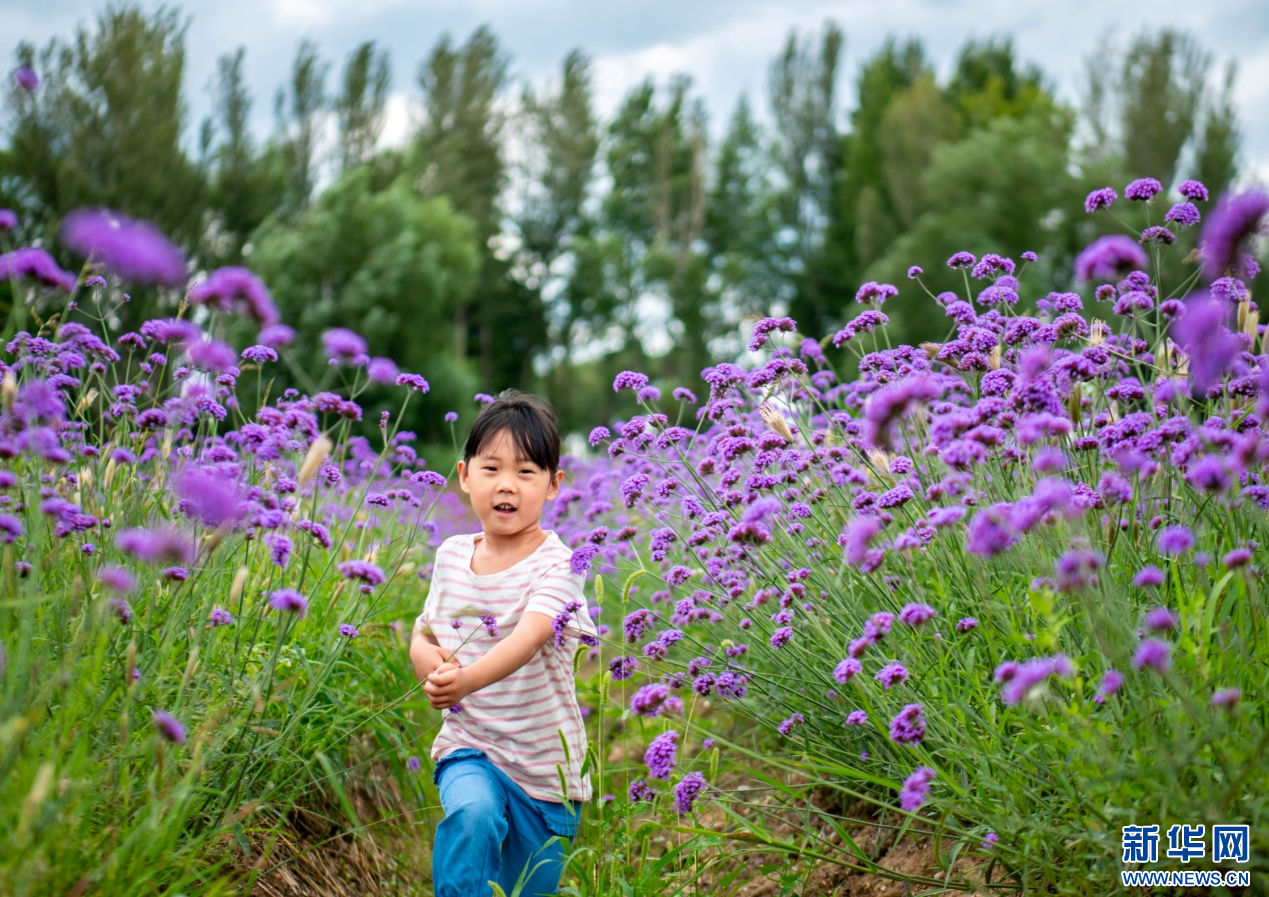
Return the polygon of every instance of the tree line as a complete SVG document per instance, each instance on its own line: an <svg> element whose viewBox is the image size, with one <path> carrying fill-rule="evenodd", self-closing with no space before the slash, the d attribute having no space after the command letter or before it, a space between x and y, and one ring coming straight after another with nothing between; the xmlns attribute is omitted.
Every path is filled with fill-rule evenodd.
<svg viewBox="0 0 1269 897"><path fill-rule="evenodd" d="M1078 104L1063 103L1045 72L1019 59L1008 36L966 41L944 80L919 40L892 38L858 66L849 110L840 95L846 35L831 21L808 33L792 32L769 66L765 97L741 96L717 132L688 75L637 84L606 121L596 111L591 60L581 49L569 53L545 87L513 82L508 52L488 25L460 40L444 34L420 62L411 95L423 113L403 146L385 146L381 138L391 86L388 51L367 40L335 69L314 41L300 40L287 78L273 97L274 130L262 141L253 136L245 48L220 57L211 86L212 110L189 141L185 45L190 23L177 8L111 5L69 37L17 48L15 62L39 72L37 91L11 86L0 125L0 205L20 212L22 237L56 250L56 224L75 207L101 204L156 223L188 250L199 271L243 263L265 278L286 321L299 330L295 354L306 370L321 370L320 331L346 325L432 385L412 429L439 440L435 422L445 410L470 408L471 395L512 385L549 396L569 431L629 411L610 388L617 370L642 369L669 387L698 383L702 368L744 352L746 320L789 313L807 336L830 334L854 314L854 291L868 279L899 284L901 296L885 306L898 337L911 342L942 336L946 325L904 274L917 263L934 292L961 286L942 262L957 250L1040 255L1031 275L1044 290L1070 288L1071 258L1109 222L1076 214L1088 189L1141 177L1201 179L1215 196L1238 176L1240 129L1231 98L1235 72L1186 34L1164 29L1104 42L1086 59ZM139 293L119 312L130 321L173 311L179 296ZM668 327L673 350L652 358L646 343L649 326ZM0 313L13 300L0 285Z"/></svg>

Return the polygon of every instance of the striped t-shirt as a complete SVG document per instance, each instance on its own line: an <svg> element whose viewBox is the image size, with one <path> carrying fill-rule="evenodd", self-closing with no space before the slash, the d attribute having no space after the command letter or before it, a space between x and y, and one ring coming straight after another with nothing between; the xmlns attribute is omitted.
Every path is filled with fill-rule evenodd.
<svg viewBox="0 0 1269 897"><path fill-rule="evenodd" d="M462 747L480 749L532 798L549 801L588 800L593 796L589 776L580 775L586 752L586 737L576 697L573 663L578 633L597 636L583 593L585 575L571 572L571 551L553 530L531 555L499 573L479 575L470 568L475 546L484 533L455 535L445 540L436 553L430 589L414 628L428 627L446 654L456 651L460 665L469 667L512 631L524 612L535 611L556 618L574 600L581 606L569 617L564 647L556 649L553 638L523 666L505 678L463 698L460 713L447 712L430 754L435 761ZM478 618L482 613L496 617L498 635L492 638ZM452 628L454 619L461 619L461 628ZM561 794L561 771L567 794ZM567 744L566 756L560 733Z"/></svg>

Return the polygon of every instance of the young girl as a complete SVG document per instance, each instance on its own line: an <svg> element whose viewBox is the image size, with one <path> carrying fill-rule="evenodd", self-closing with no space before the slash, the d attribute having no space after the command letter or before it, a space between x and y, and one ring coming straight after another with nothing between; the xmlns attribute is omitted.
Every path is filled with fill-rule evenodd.
<svg viewBox="0 0 1269 897"><path fill-rule="evenodd" d="M593 796L588 775L581 775L587 743L575 692L572 659L579 640L595 645L596 630L583 597L585 575L571 572L571 551L555 532L541 530L543 503L556 498L564 475L559 469L560 439L554 412L539 399L508 389L483 409L472 426L458 470L459 481L481 523L482 533L449 537L438 549L430 591L413 630L410 658L432 706L445 713L431 752L445 816L436 829L433 863L435 897L491 895L490 880L510 895L523 872L526 876L525 896L557 892L568 842L577 831L582 803Z"/></svg>

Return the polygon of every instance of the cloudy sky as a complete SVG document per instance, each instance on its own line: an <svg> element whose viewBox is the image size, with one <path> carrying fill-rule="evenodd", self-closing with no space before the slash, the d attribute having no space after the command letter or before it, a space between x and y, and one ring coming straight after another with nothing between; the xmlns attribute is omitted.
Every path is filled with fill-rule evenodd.
<svg viewBox="0 0 1269 897"><path fill-rule="evenodd" d="M852 103L851 84L859 66L889 35L918 37L945 76L957 49L967 38L1011 34L1021 58L1040 64L1066 100L1077 100L1084 58L1106 31L1126 38L1146 27L1172 26L1195 35L1220 64L1232 59L1238 66L1236 97L1244 132L1244 155L1253 178L1269 182L1269 8L1267 0L1158 0L1150 5L1110 0L1051 0L1020 3L1015 0L643 0L637 4L610 0L218 0L186 0L178 6L189 16L187 93L191 111L191 134L209 105L207 87L219 55L245 44L248 76L255 96L254 125L262 136L271 125L272 95L285 76L297 42L305 35L316 40L337 71L348 53L360 42L372 38L391 52L394 85L388 138L404 134L417 96L417 67L439 35L448 31L460 44L477 24L489 23L511 56L513 76L540 84L553 77L567 51L579 47L593 58L600 113L609 114L629 87L651 74L660 83L677 71L691 74L717 125L724 120L741 92L747 92L764 113L767 66L793 29L804 35L818 30L826 19L836 20L846 35L841 77L843 115ZM0 63L8 65L19 39L42 46L51 36L71 36L77 23L93 16L104 5L93 0L0 0Z"/></svg>

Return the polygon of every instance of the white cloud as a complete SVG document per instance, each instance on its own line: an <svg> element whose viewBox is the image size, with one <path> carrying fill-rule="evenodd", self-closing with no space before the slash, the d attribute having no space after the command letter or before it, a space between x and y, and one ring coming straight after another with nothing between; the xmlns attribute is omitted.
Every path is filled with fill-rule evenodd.
<svg viewBox="0 0 1269 897"><path fill-rule="evenodd" d="M429 0L425 6L397 0L187 0L181 8L193 17L188 40L188 92L192 125L204 115L209 101L205 89L219 55L246 44L248 73L256 101L253 123L261 134L271 126L271 96L285 77L297 42L304 35L315 37L332 66L332 89L346 54L363 40L373 39L392 51L394 85L400 93L390 103L387 141L401 136L419 62L444 30L461 40L482 21L489 24L511 57L514 75L538 82L557 75L559 62L571 46L593 55L599 113L610 116L628 90L650 75L660 84L679 71L692 75L695 94L704 97L716 132L722 129L741 91L748 93L757 114L765 118L768 67L794 27L802 37L818 33L826 18L838 21L846 37L840 70L841 110L848 110L857 69L890 35L920 39L942 75L949 73L957 50L969 38L1011 34L1020 57L1039 64L1067 101L1075 101L1083 61L1101 34L1112 30L1125 39L1145 28L1173 27L1193 35L1221 61L1230 57L1240 64L1235 96L1245 133L1244 154L1249 167L1260 171L1269 165L1269 122L1259 112L1269 106L1269 5L1260 0L1155 0L1145 20L1139 4L1116 0L1065 0L1020 4L1012 0L667 0L647 0L637 6L563 0ZM42 45L53 34L69 37L76 23L97 14L97 0L65 0L52 9L34 0L1 0L0 57L8 58L20 38Z"/></svg>

